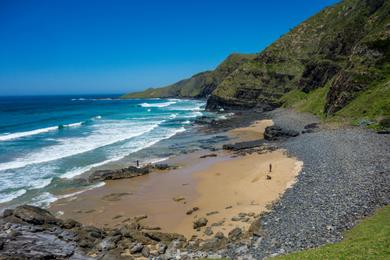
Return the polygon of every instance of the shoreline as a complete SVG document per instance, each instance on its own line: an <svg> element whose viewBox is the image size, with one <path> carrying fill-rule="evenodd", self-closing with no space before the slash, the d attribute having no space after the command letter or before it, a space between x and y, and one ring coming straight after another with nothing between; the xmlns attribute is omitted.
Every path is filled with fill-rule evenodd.
<svg viewBox="0 0 390 260"><path fill-rule="evenodd" d="M204 150L173 158L163 162L172 165L181 166L175 170L152 172L147 175L134 178L109 181L102 187L87 191L74 197L59 200L50 205L49 210L62 213L57 215L62 218L72 218L84 224L113 228L124 223L130 218L138 215L146 215L147 219L141 221L144 225L161 228L162 232L173 232L182 234L189 238L194 235L200 238L205 238L217 232L222 232L227 236L230 231L237 227L247 230L255 217L267 210L266 206L278 199L283 192L292 184L302 165L293 158L289 158L283 150L279 150L258 154L241 155L225 150L213 152L213 156L208 157L209 151ZM271 120L254 121L249 127L238 127L225 132L232 140L241 141L251 141L255 138L260 139L265 127L273 124ZM206 233L204 228L199 230L193 229L193 222L202 217L207 218L209 222ZM271 180L267 180L267 169L270 162L275 164ZM200 208L191 214L185 214L193 208ZM245 214L250 216L239 218ZM206 155L207 158L199 158Z"/></svg>

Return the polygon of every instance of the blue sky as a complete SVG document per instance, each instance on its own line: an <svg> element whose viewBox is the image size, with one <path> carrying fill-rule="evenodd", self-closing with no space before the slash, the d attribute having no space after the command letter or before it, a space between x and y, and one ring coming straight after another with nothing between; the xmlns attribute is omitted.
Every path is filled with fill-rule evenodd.
<svg viewBox="0 0 390 260"><path fill-rule="evenodd" d="M101 93L122 93L169 84L198 72L215 68L226 56L233 52L248 53L258 52L295 26L321 9L339 1L333 0L275 0L271 1L251 0L224 1L202 0L159 0L108 1L68 0L16 0L0 0L0 95L82 94Z"/></svg>

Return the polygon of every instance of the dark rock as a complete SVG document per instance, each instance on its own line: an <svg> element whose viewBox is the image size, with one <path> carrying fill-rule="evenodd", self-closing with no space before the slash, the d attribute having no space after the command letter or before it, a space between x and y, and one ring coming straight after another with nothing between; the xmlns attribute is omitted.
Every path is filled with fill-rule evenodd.
<svg viewBox="0 0 390 260"><path fill-rule="evenodd" d="M255 140L255 141L237 142L239 143L229 144L223 145L223 149L226 150L231 150L236 151L245 149L249 149L261 146L264 142L261 140Z"/></svg>
<svg viewBox="0 0 390 260"><path fill-rule="evenodd" d="M12 216L21 220L27 223L38 225L49 224L58 224L62 223L62 221L54 217L49 211L42 209L38 207L27 205L23 205L15 208L12 212ZM11 216L9 210L8 213L8 217L10 217Z"/></svg>
<svg viewBox="0 0 390 260"><path fill-rule="evenodd" d="M268 140L269 141L274 141L291 137L295 137L299 135L299 132L292 130L282 129L281 127L277 126L268 126L270 127L266 127L264 134L264 139Z"/></svg>
<svg viewBox="0 0 390 260"><path fill-rule="evenodd" d="M213 215L215 214L218 214L220 212L218 211L212 211L205 214L208 216Z"/></svg>
<svg viewBox="0 0 390 260"><path fill-rule="evenodd" d="M178 168L176 166L172 166L168 164L164 163L158 163L160 164L155 164L154 163L153 168L160 170L167 170L174 169Z"/></svg>
<svg viewBox="0 0 390 260"><path fill-rule="evenodd" d="M154 232L144 232L145 236L155 241L159 242L163 242L164 244L168 244L173 241L176 240L182 241L186 241L186 238L182 235L175 233L170 233L156 232L152 231Z"/></svg>
<svg viewBox="0 0 390 260"><path fill-rule="evenodd" d="M200 156L200 158L204 158L213 157L217 157L217 154L208 154Z"/></svg>
<svg viewBox="0 0 390 260"><path fill-rule="evenodd" d="M150 170L148 166L147 167L139 168L133 166L129 166L129 167L123 169L115 170L100 170L96 171L89 176L89 179L88 177L89 182L94 182L108 180L113 180L127 178L131 178L143 175L150 173Z"/></svg>
<svg viewBox="0 0 390 260"><path fill-rule="evenodd" d="M186 214L189 215L198 210L200 209L197 207L193 207L193 208L187 211Z"/></svg>
<svg viewBox="0 0 390 260"><path fill-rule="evenodd" d="M211 227L207 227L204 232L205 235L210 236L213 234L212 228Z"/></svg>
<svg viewBox="0 0 390 260"><path fill-rule="evenodd" d="M241 237L242 233L242 229L237 227L238 228L235 228L229 232L228 236L229 240L235 241L239 239Z"/></svg>
<svg viewBox="0 0 390 260"><path fill-rule="evenodd" d="M145 246L144 246L142 250L142 252L141 252L144 257L149 257L150 253L150 251L149 247Z"/></svg>
<svg viewBox="0 0 390 260"><path fill-rule="evenodd" d="M390 134L390 130L380 130L376 132L378 133L376 134Z"/></svg>
<svg viewBox="0 0 390 260"><path fill-rule="evenodd" d="M207 225L208 221L206 218L202 217L203 218L200 218L194 221L193 223L193 227L194 229L198 229L199 228Z"/></svg>
<svg viewBox="0 0 390 260"><path fill-rule="evenodd" d="M75 227L80 227L81 225L80 223L72 219L66 219L63 223L63 227L67 229L71 229Z"/></svg>
<svg viewBox="0 0 390 260"><path fill-rule="evenodd" d="M311 123L306 125L305 124L304 129L314 129L319 127L319 124L317 123Z"/></svg>
<svg viewBox="0 0 390 260"><path fill-rule="evenodd" d="M131 248L130 249L130 253L133 254L138 253L142 251L144 247L141 243L137 243Z"/></svg>
<svg viewBox="0 0 390 260"><path fill-rule="evenodd" d="M220 239L221 239L225 238L224 234L222 232L218 232L215 234L215 238Z"/></svg>

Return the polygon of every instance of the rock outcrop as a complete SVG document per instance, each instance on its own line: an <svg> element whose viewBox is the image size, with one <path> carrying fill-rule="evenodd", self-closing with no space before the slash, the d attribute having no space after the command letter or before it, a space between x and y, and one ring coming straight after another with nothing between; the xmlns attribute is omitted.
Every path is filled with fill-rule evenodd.
<svg viewBox="0 0 390 260"><path fill-rule="evenodd" d="M331 116L351 105L350 111L345 112L346 117L369 117L379 121L382 117L390 118L388 103L380 100L390 100L389 82L390 42L390 2L383 0L345 0L324 9L291 30L258 54L248 55L235 54L230 56L213 71L204 72L164 88L147 90L143 92L130 94L124 97L196 97L207 98L207 110L234 110L255 108L260 111L266 111L282 105L291 106L297 101L319 104L314 108L310 105L305 111ZM370 95L369 104L363 99L357 98L363 94ZM313 93L308 98L312 100L305 100L305 95ZM313 92L321 89L321 96Z"/></svg>

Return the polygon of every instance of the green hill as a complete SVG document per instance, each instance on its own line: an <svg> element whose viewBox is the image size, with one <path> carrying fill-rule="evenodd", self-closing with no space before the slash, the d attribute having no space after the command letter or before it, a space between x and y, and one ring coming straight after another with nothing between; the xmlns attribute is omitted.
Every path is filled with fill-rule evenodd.
<svg viewBox="0 0 390 260"><path fill-rule="evenodd" d="M125 98L146 97L208 97L207 108L212 110L222 108L228 109L249 108L267 109L279 106L293 107L299 110L311 112L324 117L347 118L357 119L362 118L386 122L390 115L390 87L390 0L345 0L323 10L296 27L258 54L248 55L235 54L230 56L213 71L204 72L164 88L150 89L143 92L128 94Z"/></svg>

